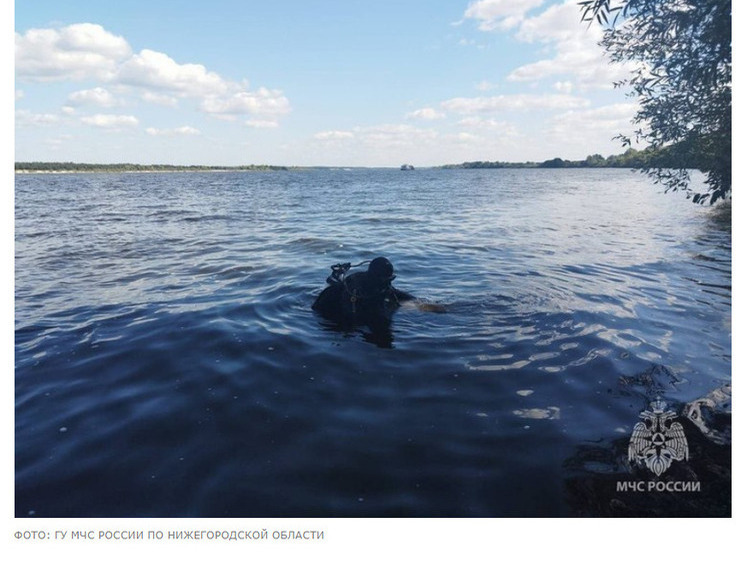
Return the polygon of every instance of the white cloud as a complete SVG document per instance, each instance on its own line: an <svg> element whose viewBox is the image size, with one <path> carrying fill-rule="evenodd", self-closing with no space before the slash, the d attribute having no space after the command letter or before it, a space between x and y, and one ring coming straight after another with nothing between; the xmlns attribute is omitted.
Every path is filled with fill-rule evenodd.
<svg viewBox="0 0 747 562"><path fill-rule="evenodd" d="M528 43L538 43L554 47L555 53L553 57L540 60L517 68L509 74L508 79L515 82L535 81L554 76L569 76L582 89L596 88L611 89L614 82L626 76L629 68L624 65L612 65L606 57L603 50L598 44L602 37L602 32L600 26L588 26L580 23L580 10L577 0L568 0L564 3L553 5L537 16L523 20L515 38Z"/></svg>
<svg viewBox="0 0 747 562"><path fill-rule="evenodd" d="M71 106L94 105L102 107L113 107L119 104L114 96L107 90L101 87L95 87L97 88L77 91L68 96L68 104Z"/></svg>
<svg viewBox="0 0 747 562"><path fill-rule="evenodd" d="M526 43L537 43L554 52L551 56L516 68L507 76L510 82L536 82L549 77L564 77L556 82L564 85L562 91L568 93L570 88L583 90L594 89L612 89L614 83L628 75L631 65L611 64L603 50L598 44L602 37L602 27L585 25L580 21L581 11L577 0L567 0L561 4L553 4L534 17L526 16L529 11L541 5L544 0L482 0L470 4L463 17L478 20L482 31L517 29L515 38Z"/></svg>
<svg viewBox="0 0 747 562"><path fill-rule="evenodd" d="M44 142L49 148L50 150L57 151L61 149L73 139L72 135L63 134L58 136L45 139Z"/></svg>
<svg viewBox="0 0 747 562"><path fill-rule="evenodd" d="M391 124L386 124L382 125L369 127L359 127L354 129L355 134L361 141L365 145L377 147L397 148L410 147L417 145L420 146L424 143L434 140L438 135L437 131L430 129L423 129L407 125Z"/></svg>
<svg viewBox="0 0 747 562"><path fill-rule="evenodd" d="M630 134L633 127L631 120L639 106L634 103L621 103L586 110L565 112L552 118L546 131L550 139L560 143L590 146L599 146L608 145L613 136L620 133Z"/></svg>
<svg viewBox="0 0 747 562"><path fill-rule="evenodd" d="M161 129L150 127L145 130L148 135L155 136L193 136L202 134L198 129L188 126L184 126L171 129Z"/></svg>
<svg viewBox="0 0 747 562"><path fill-rule="evenodd" d="M596 26L587 26L580 21L581 13L577 0L568 0L564 3L551 5L546 10L534 17L524 19L521 24L516 36L520 40L526 42L533 42L540 41L544 42L568 40L583 36L587 36L594 44L601 39L601 29Z"/></svg>
<svg viewBox="0 0 747 562"><path fill-rule="evenodd" d="M290 112L290 103L280 90L272 90L261 88L256 91L239 91L226 96L209 97L203 100L200 106L201 110L211 115L234 116L243 114L264 115L280 115Z"/></svg>
<svg viewBox="0 0 747 562"><path fill-rule="evenodd" d="M505 111L524 111L548 109L553 110L579 108L589 106L589 101L583 98L559 94L518 94L514 95L505 95L489 97L455 98L442 102L440 106L449 111L460 114L487 113Z"/></svg>
<svg viewBox="0 0 747 562"><path fill-rule="evenodd" d="M581 89L595 88L602 89L613 89L613 83L627 75L627 71L620 65L611 65L598 48L590 47L583 42L573 41L565 41L557 44L557 53L554 58L542 60L519 67L509 74L508 79L516 82L538 81L544 78L556 76L571 76Z"/></svg>
<svg viewBox="0 0 747 562"><path fill-rule="evenodd" d="M573 89L573 83L570 81L558 81L553 84L553 89L563 93L570 94Z"/></svg>
<svg viewBox="0 0 747 562"><path fill-rule="evenodd" d="M491 31L497 29L509 29L519 24L526 12L542 4L545 0L480 0L470 4L464 14L464 19L474 19L479 21L479 29L486 31Z"/></svg>
<svg viewBox="0 0 747 562"><path fill-rule="evenodd" d="M182 126L174 129L174 133L178 135L186 135L190 136L195 135L199 135L201 134L199 130L190 126Z"/></svg>
<svg viewBox="0 0 747 562"><path fill-rule="evenodd" d="M83 123L97 127L109 129L120 129L126 127L132 127L137 126L139 122L136 117L129 115L103 114L95 114L97 115L82 117L81 120Z"/></svg>
<svg viewBox="0 0 747 562"><path fill-rule="evenodd" d="M65 105L61 109L62 113L66 114L67 115L73 115L76 111L74 107Z"/></svg>
<svg viewBox="0 0 747 562"><path fill-rule="evenodd" d="M15 63L17 76L22 80L44 81L67 80L110 79L114 73L118 63L130 56L132 50L124 39L109 32L99 25L88 23L78 23L59 29L32 29L23 34L15 33Z"/></svg>
<svg viewBox="0 0 747 562"><path fill-rule="evenodd" d="M208 95L219 95L228 91L230 85L216 73L208 71L202 64L179 64L166 54L147 49L145 49L122 64L117 73L117 82L124 84L174 93L178 95L198 97Z"/></svg>
<svg viewBox="0 0 747 562"><path fill-rule="evenodd" d="M426 107L412 112L407 114L406 117L409 119L436 120L441 119L445 117L444 113L430 107Z"/></svg>
<svg viewBox="0 0 747 562"><path fill-rule="evenodd" d="M450 161L456 152L463 153L469 145L472 136L458 134L443 136L435 129L423 128L405 124L392 123L369 126L357 126L347 130L332 130L322 131L314 135L313 140L304 148L304 155L309 161L327 165L399 166L404 162L410 162L416 166L426 162Z"/></svg>
<svg viewBox="0 0 747 562"><path fill-rule="evenodd" d="M498 84L483 80L474 87L479 91L486 91L493 90L499 88L499 84Z"/></svg>
<svg viewBox="0 0 747 562"><path fill-rule="evenodd" d="M175 96L148 91L144 91L141 96L141 99L146 102L167 107L178 107L178 100Z"/></svg>
<svg viewBox="0 0 747 562"><path fill-rule="evenodd" d="M472 144L484 141L483 137L471 133L463 132L459 132L461 133L445 135L440 138L445 142L449 142L459 144Z"/></svg>
<svg viewBox="0 0 747 562"><path fill-rule="evenodd" d="M61 119L58 115L46 113L34 113L27 110L17 110L15 113L16 126L22 127L29 126L44 126L57 124Z"/></svg>
<svg viewBox="0 0 747 562"><path fill-rule="evenodd" d="M459 121L457 124L465 128L476 130L486 130L506 136L516 136L518 133L516 126L505 121L498 121L494 119L486 119L478 117L468 117Z"/></svg>
<svg viewBox="0 0 747 562"><path fill-rule="evenodd" d="M290 112L290 103L280 90L261 87L252 91L247 90L246 81L238 82L225 79L217 73L209 70L202 64L180 63L164 53L146 48L134 55L126 41L95 24L83 23L56 29L31 29L23 35L16 33L16 72L19 80L51 81L56 80L98 80L106 83L107 88L100 86L75 92L69 96L65 111L72 112L76 106L91 105L110 108L124 103L126 96L138 95L145 102L170 107L177 107L180 98L197 99L197 108L215 118L232 121L245 114L258 117L245 123L250 127L267 128L278 126L277 117ZM127 122L109 119L89 118L87 122L101 127L122 126ZM113 94L112 90L123 100L121 104Z"/></svg>
<svg viewBox="0 0 747 562"><path fill-rule="evenodd" d="M364 127L356 127L351 131L332 130L320 132L314 135L314 139L324 141L352 141L359 147L375 148L381 150L393 150L411 147L420 147L438 138L438 133L431 129L424 129L402 124L383 124L383 125Z"/></svg>
<svg viewBox="0 0 747 562"><path fill-rule="evenodd" d="M315 134L314 137L316 140L327 141L332 141L350 139L354 138L355 135L349 131L345 131L332 130L328 131L323 131Z"/></svg>
<svg viewBox="0 0 747 562"><path fill-rule="evenodd" d="M15 93L15 100L17 101L23 98L25 94L24 94L23 90L16 90Z"/></svg>
<svg viewBox="0 0 747 562"><path fill-rule="evenodd" d="M276 121L268 120L248 120L244 123L248 126L252 128L265 129L273 128L277 128L280 124Z"/></svg>

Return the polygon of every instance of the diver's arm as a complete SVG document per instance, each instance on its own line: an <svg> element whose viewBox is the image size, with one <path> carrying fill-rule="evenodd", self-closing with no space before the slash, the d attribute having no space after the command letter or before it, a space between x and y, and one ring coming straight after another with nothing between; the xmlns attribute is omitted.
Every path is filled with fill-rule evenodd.
<svg viewBox="0 0 747 562"><path fill-rule="evenodd" d="M416 299L416 297L410 294L392 287L395 296L399 302L402 302Z"/></svg>
<svg viewBox="0 0 747 562"><path fill-rule="evenodd" d="M419 310L425 312L431 312L442 313L447 312L447 307L444 305L436 303L429 303L410 294L400 290L392 288L395 295L399 303L408 302L408 307L415 307Z"/></svg>

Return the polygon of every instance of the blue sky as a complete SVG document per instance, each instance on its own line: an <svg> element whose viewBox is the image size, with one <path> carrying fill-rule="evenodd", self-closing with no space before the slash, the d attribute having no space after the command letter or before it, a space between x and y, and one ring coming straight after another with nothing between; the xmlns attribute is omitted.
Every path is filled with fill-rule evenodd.
<svg viewBox="0 0 747 562"><path fill-rule="evenodd" d="M246 164L362 166L396 166L405 162L420 166L476 160L526 161L559 157L577 159L596 152L606 155L623 151L612 136L629 130L636 103L611 86L626 70L609 65L597 44L600 30L581 24L577 1L526 0L434 1L416 0L268 2L217 0L210 2L121 0L117 2L24 0L15 4L15 160L241 165Z"/></svg>

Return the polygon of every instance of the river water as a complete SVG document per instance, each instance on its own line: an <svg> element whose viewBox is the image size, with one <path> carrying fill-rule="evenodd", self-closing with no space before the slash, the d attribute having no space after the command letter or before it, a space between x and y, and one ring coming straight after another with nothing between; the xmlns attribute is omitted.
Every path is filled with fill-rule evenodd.
<svg viewBox="0 0 747 562"><path fill-rule="evenodd" d="M632 479L632 469L620 456L641 413L656 394L675 409L731 380L731 229L723 211L693 205L680 194L662 194L645 176L626 170L377 170L373 169L235 173L58 174L16 175L16 337L15 416L16 515L20 517L493 516L599 515L628 500L611 496L597 506L598 483ZM396 286L446 311L408 305L397 312L389 334L339 330L310 311L333 263L365 260L386 255L396 267ZM681 494L663 502L652 494L641 500L657 514L688 515L694 498ZM684 423L693 454L702 450L695 425ZM729 492L707 513L729 514Z"/></svg>

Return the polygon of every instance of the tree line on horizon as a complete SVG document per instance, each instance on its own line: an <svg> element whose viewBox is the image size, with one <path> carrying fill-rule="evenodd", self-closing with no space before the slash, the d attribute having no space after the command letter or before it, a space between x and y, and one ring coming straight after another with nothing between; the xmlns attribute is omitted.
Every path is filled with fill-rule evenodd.
<svg viewBox="0 0 747 562"><path fill-rule="evenodd" d="M605 157L599 154L588 155L584 160L575 161L558 158L537 162L475 161L439 166L440 169L516 168L623 168L646 169L651 167L676 168L680 166L675 153L662 149L652 149L638 150L630 148L622 154ZM137 164L126 163L100 164L66 162L15 162L15 170L23 172L162 172L177 171L285 171L293 169L285 166L262 165L218 166L196 165Z"/></svg>
<svg viewBox="0 0 747 562"><path fill-rule="evenodd" d="M260 165L218 166L194 165L140 164L123 163L105 164L77 163L72 162L15 162L15 171L44 171L83 172L127 172L176 171L214 171L218 170L231 171L264 171L287 170L286 166Z"/></svg>
<svg viewBox="0 0 747 562"><path fill-rule="evenodd" d="M566 160L558 157L540 162L533 162L529 161L521 163L496 161L476 161L440 166L444 169L518 168L630 168L637 169L695 167L685 162L680 162L677 151L673 149L657 149L649 148L642 150L630 148L623 153L606 157L599 154L588 155L584 160Z"/></svg>

